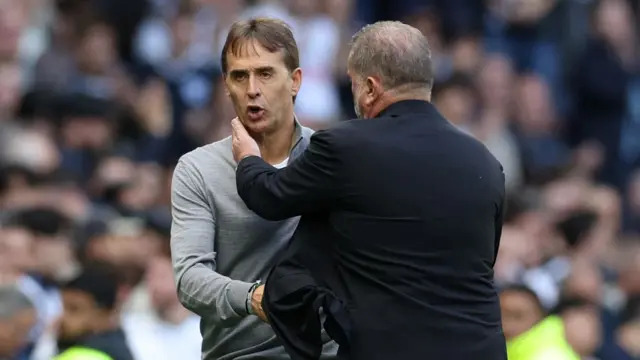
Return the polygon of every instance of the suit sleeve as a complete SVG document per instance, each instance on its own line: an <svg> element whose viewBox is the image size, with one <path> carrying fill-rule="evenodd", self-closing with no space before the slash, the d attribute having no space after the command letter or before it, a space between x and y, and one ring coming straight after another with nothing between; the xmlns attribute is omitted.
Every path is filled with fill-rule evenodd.
<svg viewBox="0 0 640 360"><path fill-rule="evenodd" d="M311 138L309 146L304 153L283 169L276 169L257 156L248 157L240 161L237 168L236 177L238 193L249 209L265 219L272 220L281 220L307 213L319 211L332 205L341 195L341 173L342 163L338 155L337 143L333 134L329 131L318 131Z"/></svg>

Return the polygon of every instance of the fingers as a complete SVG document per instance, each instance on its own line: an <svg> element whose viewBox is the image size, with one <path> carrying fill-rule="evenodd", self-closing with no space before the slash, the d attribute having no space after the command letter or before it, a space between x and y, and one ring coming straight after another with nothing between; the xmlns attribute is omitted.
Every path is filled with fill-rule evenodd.
<svg viewBox="0 0 640 360"><path fill-rule="evenodd" d="M237 117L231 121L232 131L234 136L238 136L244 132L246 132L245 128Z"/></svg>
<svg viewBox="0 0 640 360"><path fill-rule="evenodd" d="M265 313L261 313L259 316L260 319L264 322L268 324L269 322L269 321Z"/></svg>

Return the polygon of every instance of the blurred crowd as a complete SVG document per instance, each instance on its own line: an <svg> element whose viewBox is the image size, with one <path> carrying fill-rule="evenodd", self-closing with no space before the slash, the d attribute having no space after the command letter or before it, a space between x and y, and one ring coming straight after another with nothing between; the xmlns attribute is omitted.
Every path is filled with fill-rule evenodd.
<svg viewBox="0 0 640 360"><path fill-rule="evenodd" d="M526 332L548 314L557 314L563 321L566 340L582 359L619 360L640 359L640 170L640 26L637 0L122 0L0 0L0 359L51 359L64 342L105 325L100 310L107 309L127 344L136 360L200 359L199 319L180 306L174 287L169 249L171 173L178 157L196 147L229 136L233 109L226 95L219 64L221 47L230 24L237 19L259 16L279 17L291 25L300 49L303 85L296 101L296 114L303 124L318 129L355 116L345 66L350 36L362 25L379 20L401 20L418 28L429 38L437 75L432 101L451 122L483 141L505 167L509 199L495 275L501 292L505 334L509 340ZM114 268L114 283L90 270L96 263ZM68 294L89 293L93 307Z"/></svg>

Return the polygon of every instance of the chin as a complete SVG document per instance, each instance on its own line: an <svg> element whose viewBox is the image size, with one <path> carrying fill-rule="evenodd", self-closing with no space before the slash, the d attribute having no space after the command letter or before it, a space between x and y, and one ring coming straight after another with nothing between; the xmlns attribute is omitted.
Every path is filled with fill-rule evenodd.
<svg viewBox="0 0 640 360"><path fill-rule="evenodd" d="M247 130L251 133L263 133L269 131L272 125L272 123L267 119L260 119L262 120L255 121L251 121L249 120L244 122L244 124Z"/></svg>
<svg viewBox="0 0 640 360"><path fill-rule="evenodd" d="M67 332L62 332L57 334L57 339L59 342L66 343L72 343L76 341L82 337L81 333L76 334L72 334Z"/></svg>

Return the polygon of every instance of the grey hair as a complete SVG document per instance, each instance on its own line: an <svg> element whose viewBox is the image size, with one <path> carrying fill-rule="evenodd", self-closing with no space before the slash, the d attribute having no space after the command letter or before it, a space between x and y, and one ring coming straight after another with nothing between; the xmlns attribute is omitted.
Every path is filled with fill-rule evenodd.
<svg viewBox="0 0 640 360"><path fill-rule="evenodd" d="M17 284L12 284L8 285L0 285L0 320L6 320L23 311L34 309L34 305L27 295L23 293Z"/></svg>
<svg viewBox="0 0 640 360"><path fill-rule="evenodd" d="M365 78L369 76L377 76L387 90L407 86L423 87L430 91L433 85L434 72L431 57L431 51L427 39L418 29L398 21L380 21L366 26L357 32L352 38L350 46L348 65L354 76Z"/></svg>

